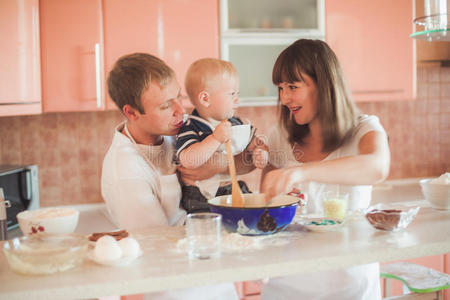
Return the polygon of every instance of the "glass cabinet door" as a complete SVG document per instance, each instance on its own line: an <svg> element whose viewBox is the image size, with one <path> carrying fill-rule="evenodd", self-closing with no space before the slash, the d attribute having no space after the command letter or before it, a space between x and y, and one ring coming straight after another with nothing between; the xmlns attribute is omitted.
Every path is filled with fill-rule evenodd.
<svg viewBox="0 0 450 300"><path fill-rule="evenodd" d="M248 44L237 44L231 43L226 45L227 51L226 55L228 59L237 68L240 81L240 92L241 104L246 105L273 105L276 101L278 96L277 89L272 82L272 72L273 66L278 56L290 43L270 44L264 44L256 42Z"/></svg>
<svg viewBox="0 0 450 300"><path fill-rule="evenodd" d="M222 28L224 33L228 32L232 33L237 31L244 32L296 31L323 31L323 14L320 12L323 11L323 1L319 0L285 0L281 1L277 0L222 0L221 6L222 12Z"/></svg>
<svg viewBox="0 0 450 300"><path fill-rule="evenodd" d="M301 38L324 39L325 35L325 24L324 19L325 13L324 0L220 0L221 52L221 58L232 62L237 69L240 77L240 83L241 106L248 106L275 105L278 97L277 89L272 82L272 69L277 57L288 45Z"/></svg>

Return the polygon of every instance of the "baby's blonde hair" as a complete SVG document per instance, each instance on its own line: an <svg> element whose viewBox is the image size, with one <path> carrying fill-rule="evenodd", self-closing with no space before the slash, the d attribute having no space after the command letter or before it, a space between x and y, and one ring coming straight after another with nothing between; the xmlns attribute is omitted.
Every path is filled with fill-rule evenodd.
<svg viewBox="0 0 450 300"><path fill-rule="evenodd" d="M207 91L214 87L210 86L218 80L228 79L238 77L237 69L230 62L214 58L204 58L198 60L191 64L186 74L185 83L185 89L191 101L194 105L198 95L203 90Z"/></svg>

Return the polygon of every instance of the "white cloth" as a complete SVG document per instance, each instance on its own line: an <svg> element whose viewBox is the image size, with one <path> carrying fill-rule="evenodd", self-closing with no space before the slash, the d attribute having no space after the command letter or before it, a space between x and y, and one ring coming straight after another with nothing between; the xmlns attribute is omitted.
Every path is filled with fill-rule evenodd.
<svg viewBox="0 0 450 300"><path fill-rule="evenodd" d="M262 299L339 299L380 300L379 271L379 263L373 263L335 271L321 272L284 277L272 278L262 287ZM308 195L307 213L319 213L321 209L320 201L324 192L337 190L341 193L349 193L349 209L353 210L368 207L371 200L372 185L332 185L315 182L307 182L297 188ZM343 157L356 155L360 152L358 146L361 138L370 131L377 131L386 134L377 117L375 116L361 115L358 119L357 127L351 140L346 144L328 155L324 160L330 160ZM272 165L278 168L302 165L295 159L292 149L287 139L287 132L279 128L275 128L270 135L268 145L270 150L269 155L269 160Z"/></svg>
<svg viewBox="0 0 450 300"><path fill-rule="evenodd" d="M183 225L186 217L186 212L180 208L181 188L175 172L176 168L173 164L174 144L174 137L164 137L163 145L155 146L136 145L126 136L120 132L124 126L123 123L116 127L112 143L104 159L102 173L102 195L106 203L108 211L114 224L119 228L132 229L143 228L151 226L178 225ZM143 299L168 300L212 300L216 299L223 300L239 300L233 282L213 285L156 293L145 294ZM161 188L161 201L159 201L154 190L156 177L158 176ZM148 161L154 165L157 172L149 166Z"/></svg>
<svg viewBox="0 0 450 300"><path fill-rule="evenodd" d="M118 228L135 229L152 226L171 225L180 225L184 223L186 212L179 207L181 196L181 189L175 174L175 169L167 177L155 172L138 152L135 146L128 137L119 131L123 128L123 123L116 128L112 143L104 159L103 164L101 184L102 195L112 220ZM156 146L160 151L153 151L150 145L147 152L151 161L165 162L167 157L173 155L174 141L173 137L165 137L162 146ZM167 190L171 190L171 196L166 198L163 194L160 201L156 195L154 182L158 180L171 182L171 187L162 189L162 193L167 193Z"/></svg>

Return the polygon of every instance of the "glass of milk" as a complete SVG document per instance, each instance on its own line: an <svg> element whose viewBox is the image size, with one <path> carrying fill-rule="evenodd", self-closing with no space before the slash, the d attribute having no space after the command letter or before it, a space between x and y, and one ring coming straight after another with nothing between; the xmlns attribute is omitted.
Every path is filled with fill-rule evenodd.
<svg viewBox="0 0 450 300"><path fill-rule="evenodd" d="M186 231L188 247L188 251L190 259L207 259L220 257L221 253L221 215L214 213L194 213L187 216L186 225Z"/></svg>
<svg viewBox="0 0 450 300"><path fill-rule="evenodd" d="M347 217L348 205L349 194L345 193L331 192L326 192L323 198L322 204L323 206L323 210L325 218L332 219L338 219L343 220Z"/></svg>

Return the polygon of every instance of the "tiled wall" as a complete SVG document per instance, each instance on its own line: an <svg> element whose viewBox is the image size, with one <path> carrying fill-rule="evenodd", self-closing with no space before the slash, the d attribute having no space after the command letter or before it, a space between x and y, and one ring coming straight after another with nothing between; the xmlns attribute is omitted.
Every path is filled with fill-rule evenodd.
<svg viewBox="0 0 450 300"><path fill-rule="evenodd" d="M101 202L100 189L100 177L102 160L111 140L113 129L123 118L119 112L89 112L85 113L63 113L21 117L0 117L0 164L38 164L39 170L41 206ZM379 102L357 104L362 112L379 116L389 135L392 160L390 178L435 176L450 170L450 68L424 67L418 70L418 99L413 101ZM240 108L238 114L249 118L262 134L267 133L276 123L276 109L272 107ZM255 171L244 178L254 191L258 189L259 172Z"/></svg>

